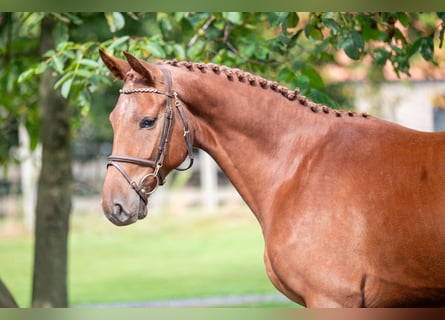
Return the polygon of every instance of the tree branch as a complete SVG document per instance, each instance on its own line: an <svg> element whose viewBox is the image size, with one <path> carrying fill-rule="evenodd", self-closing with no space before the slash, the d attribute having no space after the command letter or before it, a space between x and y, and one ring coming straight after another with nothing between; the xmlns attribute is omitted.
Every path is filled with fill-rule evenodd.
<svg viewBox="0 0 445 320"><path fill-rule="evenodd" d="M192 47L199 37L199 36L203 35L210 25L215 19L215 17L213 14L204 24L194 35L189 42L188 41L187 47Z"/></svg>

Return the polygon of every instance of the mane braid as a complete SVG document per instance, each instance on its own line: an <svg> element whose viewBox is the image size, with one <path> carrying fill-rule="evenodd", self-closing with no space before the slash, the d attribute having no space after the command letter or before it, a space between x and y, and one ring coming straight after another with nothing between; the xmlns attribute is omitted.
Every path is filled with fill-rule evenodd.
<svg viewBox="0 0 445 320"><path fill-rule="evenodd" d="M337 117L341 117L344 115L351 117L358 115L356 112L333 109L325 105L316 103L310 100L305 96L301 95L298 87L292 90L280 85L275 81L271 81L264 78L236 68L232 68L225 66L212 63L206 63L200 62L198 63L186 61L180 61L176 60L167 60L160 62L176 67L184 67L191 71L198 71L202 73L212 72L218 75L225 75L228 81L233 81L236 79L240 82L246 83L252 86L258 86L264 89L269 89L280 94L287 99L291 101L297 100L300 104L309 108L312 112L317 113L332 114ZM364 118L368 118L370 116L364 112L359 114Z"/></svg>

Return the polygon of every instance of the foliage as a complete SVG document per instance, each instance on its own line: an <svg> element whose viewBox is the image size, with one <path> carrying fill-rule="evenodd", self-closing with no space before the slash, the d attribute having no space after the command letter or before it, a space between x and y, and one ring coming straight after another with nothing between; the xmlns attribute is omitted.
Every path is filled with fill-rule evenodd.
<svg viewBox="0 0 445 320"><path fill-rule="evenodd" d="M178 12L180 13L157 13L156 18L156 26L150 30L153 35L145 37L132 37L128 34L99 43L95 42L74 43L67 40L67 34L61 34L56 53L52 51L45 54L48 59L22 75L19 80L23 80L34 73L40 73L46 65L53 67L61 77L56 85L66 98L71 91L81 106L85 106L89 99L85 89L93 90L100 84L108 81L103 78L103 72L97 73L100 64L97 59L97 47L104 47L112 54L120 55L123 50L127 50L142 58L173 59L199 61L208 61L242 68L274 77L291 85L301 85L305 91L309 88L322 90L324 86L322 78L313 66L336 61L335 54L342 49L350 59L358 60L367 55L371 56L376 66L383 66L388 60L396 72L409 74L410 60L416 53L420 53L423 59L434 62L434 38L443 41L445 15L441 12L436 15L424 14L427 19L421 20L422 15L417 13L318 13L302 14L281 12L273 13L243 13L239 12L197 13ZM106 13L106 19L111 31L115 32L123 29L125 25L125 17L120 13ZM131 15L131 19L144 19L144 16Z"/></svg>
<svg viewBox="0 0 445 320"><path fill-rule="evenodd" d="M338 63L338 53L343 52L353 61L362 61L366 56L372 59L371 69L380 69L389 63L399 76L409 73L412 62L420 58L435 64L435 49L442 46L445 26L445 13L415 13L393 12L380 13L314 12L309 13L283 12L256 13L238 12L193 13L189 12L163 13L128 13L111 12L103 14L53 14L58 20L56 31L56 49L44 53L42 62L36 52L36 28L45 13L26 13L2 14L3 20L0 26L2 44L0 50L4 60L5 71L0 71L0 79L3 92L8 92L0 101L0 128L7 128L0 137L8 147L17 143L14 139L15 119L26 118L28 130L36 132L35 112L28 112L36 109L35 101L36 79L49 66L59 77L55 86L75 107L75 122L90 113L92 92L111 84L108 72L99 60L98 50L101 46L110 54L122 57L122 51L126 50L143 59L174 59L211 62L239 67L278 81L292 88L299 86L301 92L316 102L338 107L338 103L325 93L326 85L317 67L325 64ZM7 149L0 150L0 161L5 161ZM25 47L33 53L26 54Z"/></svg>
<svg viewBox="0 0 445 320"><path fill-rule="evenodd" d="M37 106L39 77L46 71L51 70L58 78L54 88L73 105L74 114L72 118L76 128L84 117L92 113L90 109L93 99L91 93L112 84L108 72L99 60L98 49L103 47L109 54L120 56L126 50L143 59L175 59L211 62L242 68L280 82L292 88L298 86L301 92L314 101L336 107L337 103L329 96L324 93L326 86L318 67L324 64L338 63L338 52L342 52L353 61L362 61L366 57L370 57L374 67L381 68L389 63L398 75L409 74L411 63L418 58L435 63L435 49L442 46L445 26L445 13L289 13L285 12L253 13L230 12L202 13L179 12L175 13L128 13L110 12L105 14L87 13L0 13L0 54L1 58L0 79L0 163L6 163L9 159L10 150L17 145L17 128L19 123L24 123L32 139L32 148L38 144L39 119ZM49 15L57 20L53 35L56 48L45 52L39 52L40 24ZM56 219L45 219L52 228Z"/></svg>
<svg viewBox="0 0 445 320"><path fill-rule="evenodd" d="M38 86L37 78L25 83L19 83L16 78L20 73L32 67L38 53L38 44L35 31L32 25L30 25L26 15L22 14L2 13L0 23L0 57L2 57L0 71L0 118L0 164L8 160L9 150L12 146L18 145L18 126L21 121L25 124L32 137L31 146L36 147L38 135L36 123L37 115L37 98L36 94Z"/></svg>
<svg viewBox="0 0 445 320"><path fill-rule="evenodd" d="M320 48L326 46L332 49L327 53L323 50L315 50L326 56L322 59L334 61L334 53L341 48L348 57L357 61L367 55L371 56L375 66L382 67L389 61L397 75L403 73L409 75L411 60L418 52L424 60L434 62L435 39L439 41L438 45L441 49L444 35L444 14L391 12L381 13L311 13L309 22L304 29L307 37L319 43Z"/></svg>

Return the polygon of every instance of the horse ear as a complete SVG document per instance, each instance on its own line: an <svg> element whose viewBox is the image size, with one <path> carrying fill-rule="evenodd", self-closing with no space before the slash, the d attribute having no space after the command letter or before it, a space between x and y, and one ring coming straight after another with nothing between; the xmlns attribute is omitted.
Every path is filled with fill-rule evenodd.
<svg viewBox="0 0 445 320"><path fill-rule="evenodd" d="M130 69L130 65L125 61L121 59L117 58L107 55L103 49L99 49L99 53L102 60L106 66L110 71L115 78L121 80L123 80L126 74Z"/></svg>
<svg viewBox="0 0 445 320"><path fill-rule="evenodd" d="M155 83L155 78L154 74L152 70L150 70L150 65L144 61L139 59L135 57L129 53L124 51L124 55L126 56L128 62L133 70L134 70L145 78L148 82Z"/></svg>

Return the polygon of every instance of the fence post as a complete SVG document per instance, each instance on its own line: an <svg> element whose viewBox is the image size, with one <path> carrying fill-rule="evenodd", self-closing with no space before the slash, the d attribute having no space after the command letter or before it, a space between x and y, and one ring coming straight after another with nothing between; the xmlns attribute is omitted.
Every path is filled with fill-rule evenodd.
<svg viewBox="0 0 445 320"><path fill-rule="evenodd" d="M214 160L204 151L200 150L199 152L200 162L200 174L201 190L202 202L203 206L208 213L215 212L218 206L218 199L217 170L217 166Z"/></svg>
<svg viewBox="0 0 445 320"><path fill-rule="evenodd" d="M27 229L31 231L34 229L35 211L37 192L37 181L40 168L40 163L41 149L39 144L34 151L31 151L29 135L22 121L19 126L20 156L20 177L22 193L22 205L25 225Z"/></svg>

